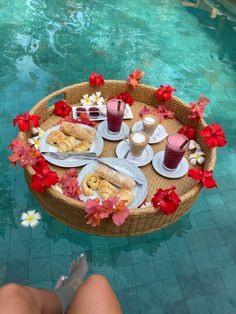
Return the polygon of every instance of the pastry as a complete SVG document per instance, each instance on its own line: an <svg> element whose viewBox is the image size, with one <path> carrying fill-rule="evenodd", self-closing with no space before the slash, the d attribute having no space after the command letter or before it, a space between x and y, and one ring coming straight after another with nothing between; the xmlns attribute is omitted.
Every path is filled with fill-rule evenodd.
<svg viewBox="0 0 236 314"><path fill-rule="evenodd" d="M114 194L117 190L111 183L106 180L101 180L98 186L98 191L100 195L103 198L101 199L106 199L113 196Z"/></svg>
<svg viewBox="0 0 236 314"><path fill-rule="evenodd" d="M131 203L134 198L133 194L130 190L124 189L120 189L120 191L119 192L115 194L115 196L120 198L120 200L125 200L126 202L126 206L127 206Z"/></svg>
<svg viewBox="0 0 236 314"><path fill-rule="evenodd" d="M123 188L133 189L136 185L135 181L130 178L126 175L118 172L105 165L102 164L98 166L95 171L100 177L107 180L117 186Z"/></svg>
<svg viewBox="0 0 236 314"><path fill-rule="evenodd" d="M75 152L77 153L84 152L88 151L90 148L90 144L88 140L82 140L80 143L75 146L74 151Z"/></svg>
<svg viewBox="0 0 236 314"><path fill-rule="evenodd" d="M48 144L55 146L60 146L58 145L64 141L66 137L65 134L58 130L54 131L53 131L48 135L46 140Z"/></svg>
<svg viewBox="0 0 236 314"><path fill-rule="evenodd" d="M97 190L100 182L100 177L96 174L94 173L92 173L84 177L82 184L82 188L83 188L84 195L89 196L94 194L93 190Z"/></svg>
<svg viewBox="0 0 236 314"><path fill-rule="evenodd" d="M91 143L93 140L96 134L96 132L94 129L90 128L86 128L81 126L81 125L69 122L62 122L60 127L60 131L67 135L72 136L80 140L87 140Z"/></svg>
<svg viewBox="0 0 236 314"><path fill-rule="evenodd" d="M72 136L68 137L66 137L59 145L59 149L58 147L59 152L63 153L71 151L76 147L77 143L76 144L76 139Z"/></svg>

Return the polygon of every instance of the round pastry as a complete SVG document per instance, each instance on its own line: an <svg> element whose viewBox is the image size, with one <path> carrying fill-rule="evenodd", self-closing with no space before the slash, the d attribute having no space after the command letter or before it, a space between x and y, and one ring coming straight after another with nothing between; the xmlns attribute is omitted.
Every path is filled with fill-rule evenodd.
<svg viewBox="0 0 236 314"><path fill-rule="evenodd" d="M100 178L96 173L92 173L84 177L82 184L82 188L83 188L84 195L89 196L93 195L94 193L93 191L98 189L98 187L100 182Z"/></svg>
<svg viewBox="0 0 236 314"><path fill-rule="evenodd" d="M76 137L70 136L68 137L66 137L65 140L63 140L59 145L59 149L58 147L59 152L63 153L72 151L76 146L77 142L75 138Z"/></svg>
<svg viewBox="0 0 236 314"><path fill-rule="evenodd" d="M48 136L46 140L48 144L55 146L58 146L64 141L66 137L64 133L58 130L54 131L52 131Z"/></svg>
<svg viewBox="0 0 236 314"><path fill-rule="evenodd" d="M74 151L75 152L77 153L84 152L88 151L90 148L90 142L87 140L82 140L80 143L75 146Z"/></svg>
<svg viewBox="0 0 236 314"><path fill-rule="evenodd" d="M105 180L101 180L99 183L98 188L99 193L103 200L104 199L109 199L107 198L112 197L117 190L109 181Z"/></svg>

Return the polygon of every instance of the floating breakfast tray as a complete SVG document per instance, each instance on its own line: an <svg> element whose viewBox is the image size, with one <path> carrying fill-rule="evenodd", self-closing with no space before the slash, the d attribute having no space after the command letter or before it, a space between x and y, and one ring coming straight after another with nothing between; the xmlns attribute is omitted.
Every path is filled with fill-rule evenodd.
<svg viewBox="0 0 236 314"><path fill-rule="evenodd" d="M65 224L81 231L93 234L108 236L127 236L144 234L164 227L175 222L189 210L198 197L203 185L186 176L178 179L167 179L156 173L151 163L141 168L148 181L148 192L147 199L149 203L157 188L169 188L175 185L177 189L177 192L181 199L181 203L176 211L171 215L165 215L160 211L151 207L130 208L130 214L124 224L118 227L114 225L111 219L106 219L101 222L101 226L96 228L92 227L86 223L84 207L83 203L68 197L62 194L53 188L47 189L44 193L32 192L42 208L51 215ZM58 117L53 114L48 105L48 101L59 95L64 95L64 98L69 105L74 106L78 103L84 94L92 94L98 90L87 82L66 87L55 92L44 98L35 105L31 110L31 114L37 114L41 116L41 123L40 127L45 130L49 129L58 121ZM133 119L125 122L131 127L136 121L140 119L139 112L145 104L147 107L156 105L155 88L141 84L134 90L129 87L125 81L105 81L105 84L99 89L105 98L127 91L131 94L135 101L132 107ZM190 111L189 107L176 97L172 97L166 104L167 109L175 112L175 119L164 120L162 124L166 129L169 134L178 131L182 125L191 123L197 132L207 125L203 119L193 123L188 118ZM206 170L214 168L216 157L216 150L208 147L204 142L202 137L197 136L196 140L201 146L206 158L205 162L203 166ZM115 157L115 150L118 143L105 140L103 152L100 157ZM30 185L31 177L34 173L33 167L27 166L25 169L25 174L28 185ZM151 145L155 153L164 149L166 140L159 143ZM61 177L66 169L57 166L49 165ZM32 135L20 133L20 136L26 141ZM80 171L81 167L77 169Z"/></svg>

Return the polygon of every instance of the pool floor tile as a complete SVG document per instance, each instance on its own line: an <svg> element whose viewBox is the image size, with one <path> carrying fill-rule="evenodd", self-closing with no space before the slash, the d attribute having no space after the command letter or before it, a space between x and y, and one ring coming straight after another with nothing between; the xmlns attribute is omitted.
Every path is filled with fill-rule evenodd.
<svg viewBox="0 0 236 314"><path fill-rule="evenodd" d="M156 279L156 275L152 261L146 261L148 262L144 262L136 264L133 265L133 268L135 276L136 282L138 282L140 285L143 284L157 280Z"/></svg>
<svg viewBox="0 0 236 314"><path fill-rule="evenodd" d="M187 253L182 253L184 254L176 254L172 256L172 259L175 270L178 275L188 274L191 273L195 273L196 271L196 267L193 261L191 254Z"/></svg>
<svg viewBox="0 0 236 314"><path fill-rule="evenodd" d="M209 307L208 309L207 303L204 297L195 297L197 298L193 298L186 300L186 303L190 314L210 314Z"/></svg>
<svg viewBox="0 0 236 314"><path fill-rule="evenodd" d="M161 258L153 258L153 263L156 274L156 278L159 280L163 280L168 279L174 276L175 276L175 272L174 268L173 263L170 257L165 257Z"/></svg>
<svg viewBox="0 0 236 314"><path fill-rule="evenodd" d="M204 296L208 294L215 293L226 290L219 272L215 269L210 270L195 273L186 275L178 276L178 279L179 285L183 294L184 298L187 299L195 298L199 296Z"/></svg>
<svg viewBox="0 0 236 314"><path fill-rule="evenodd" d="M173 303L169 304L166 304L165 306L166 314L189 314L189 310L188 309L185 301L181 301Z"/></svg>
<svg viewBox="0 0 236 314"><path fill-rule="evenodd" d="M195 264L198 271L202 271L215 268L215 266L211 256L208 249L205 249L201 250L192 252L192 256Z"/></svg>
<svg viewBox="0 0 236 314"><path fill-rule="evenodd" d="M212 294L205 297L206 302L208 306L209 310L211 314L231 314L236 313L236 300L235 296L236 294L236 290L232 290L232 293L231 291L221 292L223 293Z"/></svg>
<svg viewBox="0 0 236 314"><path fill-rule="evenodd" d="M123 266L125 267L120 267L115 270L115 275L114 273L115 279L115 284L116 290L123 290L127 288L135 287L136 286L136 282L133 267L131 266Z"/></svg>
<svg viewBox="0 0 236 314"><path fill-rule="evenodd" d="M48 257L44 257L46 258L36 258L30 259L29 264L29 281L30 283L34 283L42 281L50 281L52 278L51 267L50 262Z"/></svg>
<svg viewBox="0 0 236 314"><path fill-rule="evenodd" d="M236 265L229 265L231 266L219 267L219 271L222 277L224 283L227 289L236 288Z"/></svg>

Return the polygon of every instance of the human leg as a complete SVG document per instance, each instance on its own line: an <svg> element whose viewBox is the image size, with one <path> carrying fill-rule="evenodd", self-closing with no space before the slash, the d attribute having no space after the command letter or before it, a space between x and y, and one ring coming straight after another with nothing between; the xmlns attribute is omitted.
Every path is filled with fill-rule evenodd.
<svg viewBox="0 0 236 314"><path fill-rule="evenodd" d="M77 290L74 296L73 300L66 313L67 314L111 314L123 314L118 300L109 283L106 278L101 275L95 274L87 279Z"/></svg>
<svg viewBox="0 0 236 314"><path fill-rule="evenodd" d="M0 288L0 314L53 314L61 314L61 306L59 300L55 294L45 289L38 289L26 286L22 286L14 283L10 283Z"/></svg>

